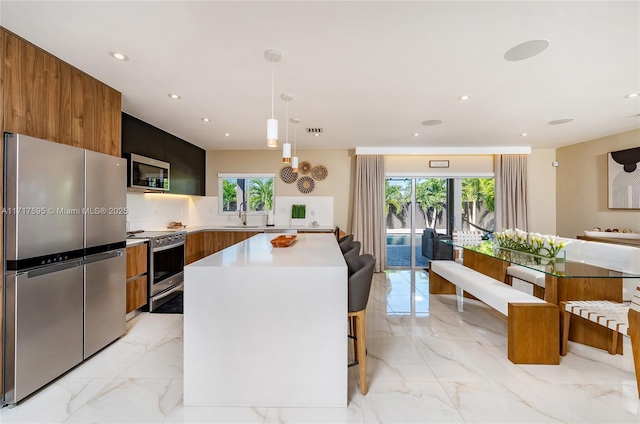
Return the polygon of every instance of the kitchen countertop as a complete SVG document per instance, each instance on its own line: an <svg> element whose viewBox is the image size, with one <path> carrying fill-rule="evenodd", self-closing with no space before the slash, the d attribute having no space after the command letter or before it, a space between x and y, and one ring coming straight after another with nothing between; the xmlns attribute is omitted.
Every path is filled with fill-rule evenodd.
<svg viewBox="0 0 640 424"><path fill-rule="evenodd" d="M141 239L129 238L130 239L126 239L126 246L129 247L140 244L145 243L149 241L150 240L145 238Z"/></svg>
<svg viewBox="0 0 640 424"><path fill-rule="evenodd" d="M333 234L299 234L295 243L286 248L273 248L271 242L272 234L259 234L184 267L184 389L183 402L185 406L300 407L347 407L347 401L347 293L347 266Z"/></svg>
<svg viewBox="0 0 640 424"><path fill-rule="evenodd" d="M189 234L204 231L238 231L261 232L285 232L289 230L294 230L312 232L333 232L335 227L331 226L321 225L317 227L305 226L254 226L250 225L246 226L236 225L202 225L200 226L187 226L184 230Z"/></svg>

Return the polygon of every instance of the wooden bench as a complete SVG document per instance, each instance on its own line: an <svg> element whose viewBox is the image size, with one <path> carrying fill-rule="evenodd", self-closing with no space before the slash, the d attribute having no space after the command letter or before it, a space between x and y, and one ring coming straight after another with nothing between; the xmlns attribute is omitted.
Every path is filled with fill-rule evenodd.
<svg viewBox="0 0 640 424"><path fill-rule="evenodd" d="M508 331L508 358L515 364L559 364L559 311L558 306L513 288L506 284L453 261L431 261L430 266L430 294L457 294L458 302L458 310L462 312L463 292L467 292L476 298L507 317Z"/></svg>

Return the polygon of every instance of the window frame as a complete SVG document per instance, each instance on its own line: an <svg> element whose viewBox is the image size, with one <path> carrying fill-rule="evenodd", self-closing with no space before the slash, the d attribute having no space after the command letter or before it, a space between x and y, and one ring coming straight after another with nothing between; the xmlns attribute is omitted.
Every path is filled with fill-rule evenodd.
<svg viewBox="0 0 640 424"><path fill-rule="evenodd" d="M244 200L248 205L250 201L250 189L252 180L266 179L270 179L273 181L271 210L275 210L276 196L276 173L218 173L218 211L219 215L234 215L238 213L238 208L239 202L236 201L236 206L234 210L224 210L224 204L223 199L224 195L223 186L223 181L230 179L242 179L246 180L245 189L243 193ZM268 210L261 210L259 211L251 210L249 205L248 207L246 211L247 215L266 215Z"/></svg>

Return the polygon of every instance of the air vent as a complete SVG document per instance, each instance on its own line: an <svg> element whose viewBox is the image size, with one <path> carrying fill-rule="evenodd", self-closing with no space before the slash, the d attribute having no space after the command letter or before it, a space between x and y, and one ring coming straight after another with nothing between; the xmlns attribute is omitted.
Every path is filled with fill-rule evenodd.
<svg viewBox="0 0 640 424"><path fill-rule="evenodd" d="M310 134L319 134L323 133L323 129L321 128L306 128L306 132Z"/></svg>

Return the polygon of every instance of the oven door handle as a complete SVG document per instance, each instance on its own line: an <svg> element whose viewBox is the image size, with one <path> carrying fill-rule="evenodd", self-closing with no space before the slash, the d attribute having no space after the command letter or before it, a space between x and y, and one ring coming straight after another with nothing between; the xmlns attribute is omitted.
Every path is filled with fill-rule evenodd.
<svg viewBox="0 0 640 424"><path fill-rule="evenodd" d="M167 246L159 247L155 247L152 249L152 253L158 252L174 248L181 246L185 244L185 242L184 240L179 243L175 243Z"/></svg>
<svg viewBox="0 0 640 424"><path fill-rule="evenodd" d="M184 283L182 282L172 288L153 297L152 296L152 301L157 301L172 294L177 291L178 291L184 287Z"/></svg>

